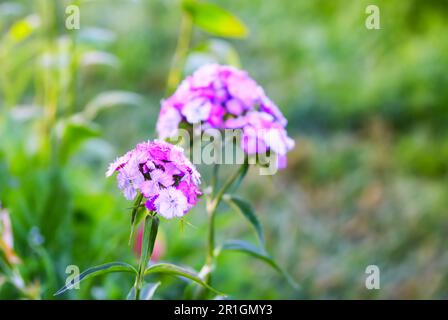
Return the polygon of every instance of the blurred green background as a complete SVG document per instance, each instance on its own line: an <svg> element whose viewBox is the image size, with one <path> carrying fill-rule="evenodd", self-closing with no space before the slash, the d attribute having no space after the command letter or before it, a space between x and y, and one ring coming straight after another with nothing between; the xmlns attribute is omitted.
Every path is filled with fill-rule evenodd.
<svg viewBox="0 0 448 320"><path fill-rule="evenodd" d="M443 0L378 0L250 1L212 1L241 19L250 31L247 37L238 39L214 35L194 26L182 78L204 62L214 61L239 65L261 84L289 119L288 130L297 146L289 155L289 168L272 177L259 176L253 167L238 194L251 200L264 226L269 253L301 284L301 291L293 291L281 276L261 262L235 252L220 256L213 286L237 299L403 298L407 299L448 298L448 183L448 89L448 3ZM12 219L15 252L22 262L10 267L4 252L0 263L0 298L53 298L53 293L65 283L65 266L75 264L81 269L114 260L137 262L128 244L130 203L121 196L114 180L103 177L108 163L141 140L156 138L154 130L161 99L166 98L166 85L178 39L182 10L179 0L94 0L88 1L20 0L0 2L0 200ZM160 259L191 266L198 270L205 260L206 218L203 204L187 214L191 226L164 220L161 226L165 249ZM61 298L80 299L119 299L125 297L134 280L123 273L88 280ZM236 213L224 206L218 218L218 240L238 237L256 241L251 231ZM169 299L180 298L187 283L166 276L155 298ZM71 4L80 5L81 29L67 31L65 7ZM381 269L381 290L365 289L366 267L373 264ZM367 30L365 7L374 3L380 8L381 30Z"/></svg>

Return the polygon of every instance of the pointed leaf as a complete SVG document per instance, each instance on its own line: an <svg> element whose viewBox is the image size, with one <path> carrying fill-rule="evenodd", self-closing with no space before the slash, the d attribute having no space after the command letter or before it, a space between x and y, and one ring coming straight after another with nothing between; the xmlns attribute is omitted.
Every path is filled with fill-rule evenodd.
<svg viewBox="0 0 448 320"><path fill-rule="evenodd" d="M158 263L150 266L145 270L145 275L153 274L154 273L158 273L178 276L187 278L203 286L213 292L219 295L224 295L207 284L204 280L200 278L198 274L192 271L182 267L167 263Z"/></svg>
<svg viewBox="0 0 448 320"><path fill-rule="evenodd" d="M220 255L219 254L221 250L234 251L238 251L246 253L254 257L263 261L272 267L285 277L285 278L294 289L298 290L299 286L292 277L275 262L272 258L265 250L254 245L248 242L241 240L231 240L224 243L221 248L217 249L216 255Z"/></svg>
<svg viewBox="0 0 448 320"><path fill-rule="evenodd" d="M71 283L67 284L55 293L55 296L63 293L71 288L78 283L84 280L95 277L100 275L105 274L116 272L123 272L136 273L135 268L128 264L123 262L113 262L101 265L90 268L80 274L79 278L76 278L71 281Z"/></svg>
<svg viewBox="0 0 448 320"><path fill-rule="evenodd" d="M159 221L158 217L154 217L150 215L146 215L145 224L143 234L143 240L140 260L140 264L141 268L139 274L142 274L144 271L152 254L157 234L158 231Z"/></svg>
<svg viewBox="0 0 448 320"><path fill-rule="evenodd" d="M151 300L157 288L160 286L161 282L156 282L158 283L148 283L143 286L141 290L140 296L140 300ZM135 287L132 287L130 291L127 296L127 300L135 300Z"/></svg>
<svg viewBox="0 0 448 320"><path fill-rule="evenodd" d="M240 171L240 175L236 181L235 182L233 186L233 190L236 190L240 185L242 181L245 177L246 176L249 169L249 165L247 161L246 160L242 166L241 165Z"/></svg>
<svg viewBox="0 0 448 320"><path fill-rule="evenodd" d="M183 9L191 15L194 24L205 31L218 36L242 38L247 36L248 32L246 26L237 18L229 12L214 4L210 3L195 1L191 0L183 1Z"/></svg>
<svg viewBox="0 0 448 320"><path fill-rule="evenodd" d="M241 213L252 225L255 229L260 242L260 243L264 245L264 234L260 223L252 207L249 203L242 199L234 195L226 195L222 198L228 203L228 205L232 208Z"/></svg>

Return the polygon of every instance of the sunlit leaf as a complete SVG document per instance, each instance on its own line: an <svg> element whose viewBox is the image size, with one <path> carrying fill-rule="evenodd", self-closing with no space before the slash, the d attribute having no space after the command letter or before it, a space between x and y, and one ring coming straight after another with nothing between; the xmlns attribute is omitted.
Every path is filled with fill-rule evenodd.
<svg viewBox="0 0 448 320"><path fill-rule="evenodd" d="M288 282L294 289L298 290L299 286L291 276L276 263L272 258L265 250L254 245L248 242L241 240L231 240L224 243L221 247L216 250L215 254L219 255L221 251L237 251L245 253L250 255L266 263L283 275Z"/></svg>
<svg viewBox="0 0 448 320"><path fill-rule="evenodd" d="M195 25L212 34L225 37L235 37L240 38L245 37L248 33L246 26L237 18L229 12L216 5L211 3L188 0L183 2L183 9L191 15Z"/></svg>
<svg viewBox="0 0 448 320"><path fill-rule="evenodd" d="M224 295L210 286L201 279L198 274L192 271L176 265L167 263L158 263L149 266L145 271L145 275L157 273L178 276L187 278L203 286L213 292L219 295Z"/></svg>
<svg viewBox="0 0 448 320"><path fill-rule="evenodd" d="M74 279L68 284L63 287L54 294L59 295L63 293L71 288L78 283L84 280L99 276L100 275L111 273L119 272L136 273L135 268L128 264L123 262L113 262L93 267L88 269L82 273L81 273L79 277Z"/></svg>
<svg viewBox="0 0 448 320"><path fill-rule="evenodd" d="M9 31L9 37L13 40L18 42L23 40L30 36L39 26L40 25L40 21L39 16L35 15L31 15L23 19L18 21L14 23L11 27Z"/></svg>
<svg viewBox="0 0 448 320"><path fill-rule="evenodd" d="M264 244L264 235L261 224L258 219L252 207L249 203L237 196L233 195L225 195L223 198L229 206L237 211L243 215L251 224L255 229L258 237L261 243Z"/></svg>
<svg viewBox="0 0 448 320"><path fill-rule="evenodd" d="M140 95L132 92L124 91L108 91L100 94L87 104L83 112L82 113L85 118L91 120L97 116L100 111L108 109L113 107L127 105L141 106L144 102L143 97Z"/></svg>

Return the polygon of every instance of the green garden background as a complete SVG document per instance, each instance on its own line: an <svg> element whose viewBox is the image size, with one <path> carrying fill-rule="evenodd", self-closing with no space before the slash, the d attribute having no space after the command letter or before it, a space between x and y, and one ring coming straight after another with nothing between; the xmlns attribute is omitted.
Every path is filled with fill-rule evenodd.
<svg viewBox="0 0 448 320"><path fill-rule="evenodd" d="M0 245L0 299L123 299L131 287L133 278L125 274L107 275L83 282L79 289L54 298L53 294L65 283L67 265L77 265L82 270L97 264L118 260L137 262L132 247L128 246L130 203L121 196L114 179L104 178L108 163L141 141L156 138L155 125L161 100L169 95L168 76L177 70L181 79L206 61L233 65L246 69L278 105L289 121L287 129L297 144L288 155L288 168L271 177L260 176L257 169L252 167L238 194L249 199L264 227L269 252L300 285L299 291L292 288L278 272L262 262L237 252L223 254L219 259L213 286L235 299L419 299L448 297L448 36L448 6L446 1L393 0L355 1L343 0L211 1L239 19L247 27L247 35L213 14L204 14L192 23L191 14L179 0L93 0L89 1L19 0L0 2L0 199L4 212L9 212L14 240L13 253ZM187 214L188 224L176 220L164 221L161 227L163 249L159 259L199 269L205 258L207 220L203 203ZM224 206L217 218L217 239L242 238L255 243L257 237L233 210ZM188 283L168 276L158 277L163 283L154 296L157 300L181 298ZM367 291L365 267L376 264L381 270L381 289ZM380 30L366 29L366 8L370 3L380 7ZM80 30L68 30L65 25L68 4L80 7ZM199 167L207 180L207 168Z"/></svg>

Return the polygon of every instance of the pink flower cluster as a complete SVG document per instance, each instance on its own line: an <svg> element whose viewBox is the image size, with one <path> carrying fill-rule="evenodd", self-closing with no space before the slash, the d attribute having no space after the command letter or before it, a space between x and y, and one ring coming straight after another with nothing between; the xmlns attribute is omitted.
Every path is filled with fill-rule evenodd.
<svg viewBox="0 0 448 320"><path fill-rule="evenodd" d="M140 143L132 150L128 152L111 163L106 173L107 177L111 176L114 172L118 172L117 176L118 186L128 200L134 199L139 192L143 195L146 200L145 206L148 210L153 211L168 219L175 217L180 217L187 213L197 202L200 194L199 186L200 182L200 175L194 166L185 156L182 148L173 145L165 142L156 140Z"/></svg>
<svg viewBox="0 0 448 320"><path fill-rule="evenodd" d="M246 72L230 66L224 66L213 64L209 64L200 68L193 74L184 80L173 95L162 102L162 106L157 124L157 131L160 139L165 139L176 135L181 122L192 124L201 123L203 131L208 128L227 129L242 129L241 147L248 154L264 153L268 151L274 151L279 157L279 168L284 167L286 163L286 153L294 147L294 141L287 136L286 128L287 121L279 109L266 95L263 90Z"/></svg>

